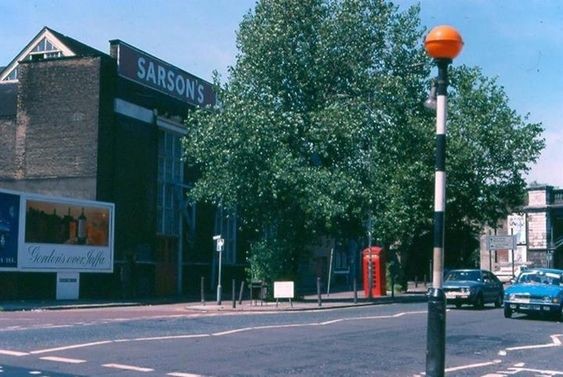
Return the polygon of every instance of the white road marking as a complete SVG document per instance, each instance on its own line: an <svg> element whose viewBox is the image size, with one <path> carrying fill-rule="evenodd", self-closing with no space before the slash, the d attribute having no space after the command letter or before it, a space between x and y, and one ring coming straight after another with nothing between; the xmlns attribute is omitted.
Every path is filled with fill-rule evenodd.
<svg viewBox="0 0 563 377"><path fill-rule="evenodd" d="M558 338L563 336L563 334L556 334L550 336L552 340L552 342L551 343L536 345L531 345L514 347L510 347L505 349L506 352L511 351L523 350L530 349L536 349L543 348L558 347L562 344L560 339Z"/></svg>
<svg viewBox="0 0 563 377"><path fill-rule="evenodd" d="M445 371L447 373L461 370L468 369L477 368L487 366L498 364L502 362L501 360L493 360L493 361L481 363L478 363L466 365L455 367L450 368L446 368Z"/></svg>
<svg viewBox="0 0 563 377"><path fill-rule="evenodd" d="M231 334L243 332L248 331L255 329L254 327L250 327L246 328L243 328L225 331L223 332L219 332L211 334L211 335L216 336L230 335Z"/></svg>
<svg viewBox="0 0 563 377"><path fill-rule="evenodd" d="M89 347L99 345L108 344L114 342L110 340L105 340L107 341L101 341L88 343L78 344L60 347L40 350L32 351L31 350L30 354L38 354L55 352L67 350L72 349Z"/></svg>
<svg viewBox="0 0 563 377"><path fill-rule="evenodd" d="M127 341L145 341L164 340L183 339L196 338L207 337L212 336L209 334L189 334L185 335L163 336L157 337L153 337L137 338L129 339L117 340L114 342Z"/></svg>
<svg viewBox="0 0 563 377"><path fill-rule="evenodd" d="M61 357L51 356L47 356L45 357L40 357L41 360L44 360L58 362L73 364L85 363L86 361L87 360L75 359Z"/></svg>
<svg viewBox="0 0 563 377"><path fill-rule="evenodd" d="M148 368L139 367L130 365L119 364L115 364L111 363L113 364L104 364L102 365L103 367L119 369L126 370L141 372L150 372L154 371L154 369Z"/></svg>
<svg viewBox="0 0 563 377"><path fill-rule="evenodd" d="M203 375L186 373L177 372L167 373L168 376L177 377L204 377Z"/></svg>
<svg viewBox="0 0 563 377"><path fill-rule="evenodd" d="M548 370L544 370L527 368L516 368L510 367L505 371L501 371L500 373L512 374L516 374L520 372L529 372L538 373L545 377L562 376L563 376L563 371Z"/></svg>
<svg viewBox="0 0 563 377"><path fill-rule="evenodd" d="M24 356L29 355L29 353L23 352L14 351L8 350L0 350L0 354L4 355L15 356Z"/></svg>
<svg viewBox="0 0 563 377"><path fill-rule="evenodd" d="M47 325L42 327L42 328L47 329L53 329L64 328L73 327L75 326L71 324L65 325L57 325L53 324L51 325Z"/></svg>

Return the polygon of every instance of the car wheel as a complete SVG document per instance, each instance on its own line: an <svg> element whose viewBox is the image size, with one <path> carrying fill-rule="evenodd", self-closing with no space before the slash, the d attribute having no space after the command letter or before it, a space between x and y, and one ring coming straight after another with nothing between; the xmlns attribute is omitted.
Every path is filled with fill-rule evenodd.
<svg viewBox="0 0 563 377"><path fill-rule="evenodd" d="M504 308L504 317L507 318L511 318L512 316L512 309L507 305L505 305Z"/></svg>
<svg viewBox="0 0 563 377"><path fill-rule="evenodd" d="M484 305L484 302L482 294L479 294L476 299L474 305L475 308L478 309L483 309Z"/></svg>
<svg viewBox="0 0 563 377"><path fill-rule="evenodd" d="M496 308L500 308L502 306L503 302L503 295L502 293L498 295L494 303L494 304Z"/></svg>

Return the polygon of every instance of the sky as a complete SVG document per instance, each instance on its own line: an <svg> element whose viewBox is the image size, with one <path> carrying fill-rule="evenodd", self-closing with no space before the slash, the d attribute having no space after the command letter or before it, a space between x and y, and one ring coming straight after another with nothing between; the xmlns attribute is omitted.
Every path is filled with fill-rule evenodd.
<svg viewBox="0 0 563 377"><path fill-rule="evenodd" d="M236 31L244 15L255 6L254 0L0 0L0 12L2 19L0 26L0 66L7 65L45 25L108 54L110 40L119 39L210 82L214 69L221 73L224 82L227 78L227 68L236 61ZM421 0L421 24L429 29L437 25L448 24L458 29L464 41L464 48L453 64L462 64L480 67L487 76L495 78L504 87L511 108L531 122L542 122L546 146L527 178L528 183L534 182L563 188L563 153L558 149L563 142L563 74L560 68L563 64L563 0ZM419 2L412 0L398 0L393 2L402 9Z"/></svg>

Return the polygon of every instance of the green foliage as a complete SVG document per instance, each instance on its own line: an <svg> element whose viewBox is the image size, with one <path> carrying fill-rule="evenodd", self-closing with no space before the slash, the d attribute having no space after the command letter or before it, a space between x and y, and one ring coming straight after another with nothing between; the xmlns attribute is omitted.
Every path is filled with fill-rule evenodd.
<svg viewBox="0 0 563 377"><path fill-rule="evenodd" d="M237 35L238 56L226 85L215 79L221 105L216 108L194 110L187 119L188 133L184 142L186 160L202 174L188 197L237 209L241 225L253 235L249 258L251 273L273 277L295 273L297 261L305 254L307 244L321 235L355 237L365 234L365 220L371 213L374 236L386 245L399 243L402 250L408 250L417 236L430 230L433 210L435 116L425 111L422 105L426 96L432 63L426 56L422 44L423 34L416 6L400 13L393 3L380 0L263 0L244 17ZM471 233L478 224L490 223L521 201L524 188L523 174L538 156L543 144L540 125L527 123L508 107L506 96L493 80L485 79L479 70L462 67L452 71L448 151L448 228Z"/></svg>
<svg viewBox="0 0 563 377"><path fill-rule="evenodd" d="M391 291L393 287L396 292L406 292L408 288L408 280L404 272L404 269L400 268L399 262L395 260L386 264L386 289ZM394 287L392 286L394 282Z"/></svg>
<svg viewBox="0 0 563 377"><path fill-rule="evenodd" d="M544 140L541 136L542 129L541 124L529 123L508 106L508 99L502 87L497 84L496 80L484 77L479 69L462 66L452 71L451 78L453 88L449 97L449 113L448 176L451 183L448 187L452 197L447 209L453 213L452 219L459 221L470 219L481 224L496 225L498 219L506 216L508 212L522 205L525 197L525 186L524 175L529 171L531 163L535 162L544 146Z"/></svg>
<svg viewBox="0 0 563 377"><path fill-rule="evenodd" d="M253 243L249 251L247 273L251 280L259 280L270 283L279 280L296 280L293 272L293 263L290 256L282 246L279 241L275 239L270 240L261 240Z"/></svg>

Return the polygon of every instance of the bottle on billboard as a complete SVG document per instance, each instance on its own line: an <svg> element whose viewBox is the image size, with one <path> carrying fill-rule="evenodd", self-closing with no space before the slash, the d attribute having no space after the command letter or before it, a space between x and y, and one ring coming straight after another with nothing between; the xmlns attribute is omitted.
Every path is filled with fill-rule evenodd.
<svg viewBox="0 0 563 377"><path fill-rule="evenodd" d="M69 206L68 211L68 213L66 217L66 221L68 228L68 230L67 243L71 243L71 244L76 242L77 234L77 222L74 218L71 213L71 209Z"/></svg>
<svg viewBox="0 0 563 377"><path fill-rule="evenodd" d="M80 216L78 217L78 221L77 238L78 244L86 244L87 237L87 233L86 222L87 219L84 213L84 207L82 207L82 210Z"/></svg>

